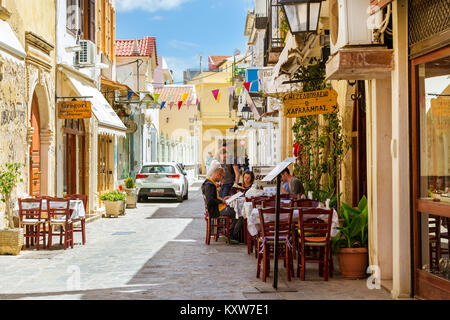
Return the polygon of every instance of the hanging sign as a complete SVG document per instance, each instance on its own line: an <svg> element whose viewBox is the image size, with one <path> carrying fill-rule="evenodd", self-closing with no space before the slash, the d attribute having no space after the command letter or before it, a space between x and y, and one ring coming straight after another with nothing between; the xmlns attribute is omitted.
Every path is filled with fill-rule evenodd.
<svg viewBox="0 0 450 320"><path fill-rule="evenodd" d="M58 119L79 119L90 118L92 114L91 101L64 101L58 103Z"/></svg>
<svg viewBox="0 0 450 320"><path fill-rule="evenodd" d="M431 102L431 114L438 116L446 117L450 117L450 99L439 97L440 98L432 99Z"/></svg>
<svg viewBox="0 0 450 320"><path fill-rule="evenodd" d="M324 90L305 92L294 92L286 94L283 98L284 112L285 117L292 118L313 115L325 114L337 112L338 108L337 103L337 92L332 89L326 89Z"/></svg>

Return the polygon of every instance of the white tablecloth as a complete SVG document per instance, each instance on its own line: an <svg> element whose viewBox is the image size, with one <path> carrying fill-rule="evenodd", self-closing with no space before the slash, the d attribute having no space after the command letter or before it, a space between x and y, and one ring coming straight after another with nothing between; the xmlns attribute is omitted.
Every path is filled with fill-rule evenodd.
<svg viewBox="0 0 450 320"><path fill-rule="evenodd" d="M84 208L83 201L81 200L70 200L69 205L69 206L72 211L71 220L78 220L81 218L85 218L86 214ZM14 209L14 213L17 217L19 214L19 205L18 201L16 201ZM47 201L43 200L45 201L42 201L42 205L41 209L43 210L47 210ZM61 206L57 206L59 207L54 207L57 208L64 208Z"/></svg>
<svg viewBox="0 0 450 320"><path fill-rule="evenodd" d="M247 219L247 228L251 236L257 235L260 228L260 220L258 208L253 208L252 203L250 202L245 202L245 198L239 198L233 202L232 206L235 210L238 215L243 217ZM338 230L335 228L339 226L339 217L336 210L333 209L331 236L334 237L338 234ZM299 214L299 210L295 209L293 212L293 222L297 223ZM289 203L291 200L281 199L281 203ZM304 218L308 219L315 216L304 215ZM319 218L324 219L328 216L324 215L322 216L316 216Z"/></svg>

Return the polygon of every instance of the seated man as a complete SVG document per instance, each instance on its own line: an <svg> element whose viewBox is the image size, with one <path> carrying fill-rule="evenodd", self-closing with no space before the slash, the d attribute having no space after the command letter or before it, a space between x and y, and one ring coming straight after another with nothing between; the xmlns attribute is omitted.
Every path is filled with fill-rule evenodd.
<svg viewBox="0 0 450 320"><path fill-rule="evenodd" d="M300 180L290 174L290 172L288 168L286 168L281 174L281 178L282 182L288 182L289 186L289 191L284 188L281 188L281 192L285 194L304 194L305 191L303 186Z"/></svg>
<svg viewBox="0 0 450 320"><path fill-rule="evenodd" d="M210 177L206 179L201 188L204 195L205 195L208 212L211 218L217 218L220 216L229 216L232 221L230 228L230 236L231 240L238 241L238 236L239 232L242 227L243 223L242 217L236 220L236 214L233 208L227 206L226 201L229 197L223 199L219 198L218 183L223 180L225 174L225 170L220 166L212 170Z"/></svg>

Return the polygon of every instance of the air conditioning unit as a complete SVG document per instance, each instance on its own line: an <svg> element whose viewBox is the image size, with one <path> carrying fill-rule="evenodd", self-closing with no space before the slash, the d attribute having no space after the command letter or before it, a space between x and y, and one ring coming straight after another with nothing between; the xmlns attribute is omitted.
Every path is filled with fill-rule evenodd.
<svg viewBox="0 0 450 320"><path fill-rule="evenodd" d="M88 40L80 40L79 45L80 45L82 49L81 51L77 53L76 61L78 66L91 66L95 65L96 59L96 46L92 41Z"/></svg>
<svg viewBox="0 0 450 320"><path fill-rule="evenodd" d="M330 12L331 54L335 54L340 49L349 46L368 45L372 44L372 30L368 28L368 23L370 16L370 0L330 0L329 9L330 7Z"/></svg>

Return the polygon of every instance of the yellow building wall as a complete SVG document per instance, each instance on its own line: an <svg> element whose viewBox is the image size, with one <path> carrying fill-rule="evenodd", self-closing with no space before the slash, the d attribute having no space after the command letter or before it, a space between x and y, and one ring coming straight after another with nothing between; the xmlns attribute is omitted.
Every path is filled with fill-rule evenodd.
<svg viewBox="0 0 450 320"><path fill-rule="evenodd" d="M184 103L179 111L178 105L174 104L172 108L167 105L159 112L159 134L163 133L165 137L167 133L170 139L179 141L180 137L185 141L188 136L194 135L195 120L198 112L196 107L195 102L188 107Z"/></svg>
<svg viewBox="0 0 450 320"><path fill-rule="evenodd" d="M231 69L224 72L205 72L193 79L190 84L196 84L196 90L200 105L200 110L198 114L197 123L199 134L199 157L200 171L206 174L205 159L210 151L215 157L218 149L220 139L234 139L234 134L228 130L234 127L237 123L239 119L236 114L235 110L230 112L229 93L228 89L231 85ZM220 96L219 101L216 101L212 93L215 89L219 89Z"/></svg>

